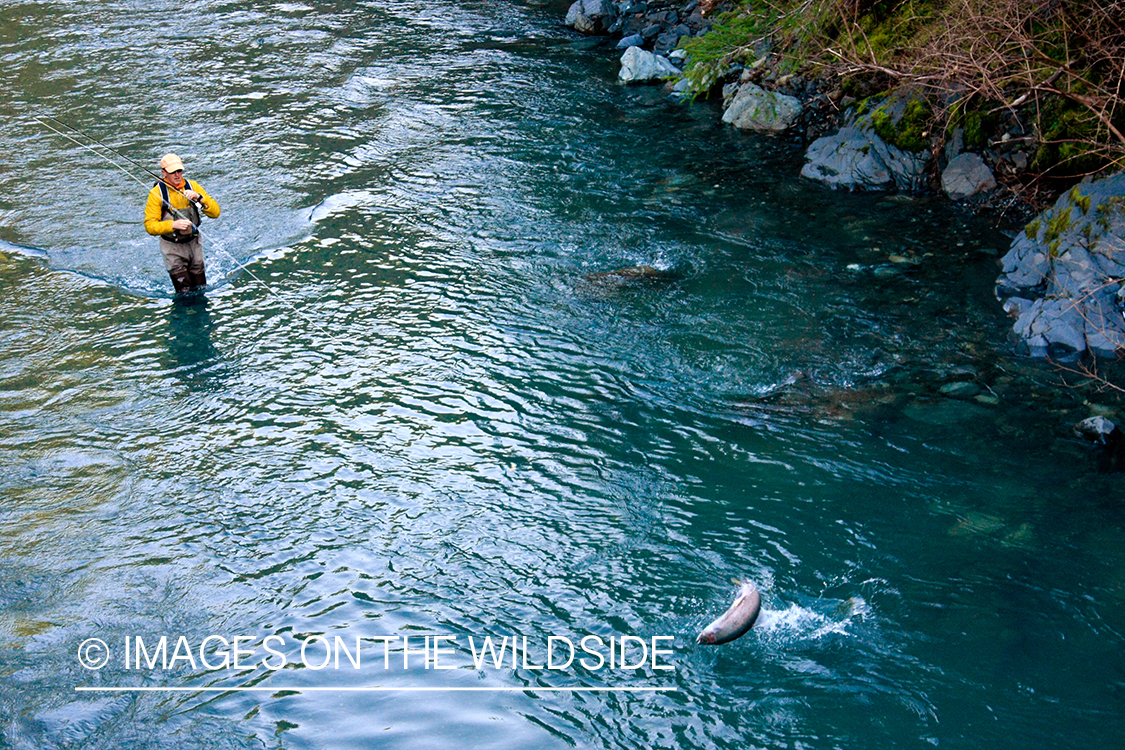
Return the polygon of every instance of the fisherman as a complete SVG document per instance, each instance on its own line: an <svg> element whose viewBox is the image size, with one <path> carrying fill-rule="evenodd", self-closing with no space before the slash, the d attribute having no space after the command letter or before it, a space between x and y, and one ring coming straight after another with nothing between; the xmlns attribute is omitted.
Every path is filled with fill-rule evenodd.
<svg viewBox="0 0 1125 750"><path fill-rule="evenodd" d="M145 208L144 227L149 234L160 237L160 250L177 294L191 293L203 289L206 285L203 250L199 234L200 212L210 218L217 218L221 212L218 203L208 195L198 183L185 179L183 162L177 154L169 153L160 160L161 178L149 192Z"/></svg>

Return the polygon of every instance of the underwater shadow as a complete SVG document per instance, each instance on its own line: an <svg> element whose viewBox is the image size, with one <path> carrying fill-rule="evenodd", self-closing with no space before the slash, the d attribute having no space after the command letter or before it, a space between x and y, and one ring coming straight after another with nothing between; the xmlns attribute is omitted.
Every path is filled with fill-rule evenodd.
<svg viewBox="0 0 1125 750"><path fill-rule="evenodd" d="M176 296L170 308L167 321L167 368L178 378L195 386L211 381L215 371L215 365L221 361L221 356L211 340L215 325L210 313L210 301L202 294Z"/></svg>

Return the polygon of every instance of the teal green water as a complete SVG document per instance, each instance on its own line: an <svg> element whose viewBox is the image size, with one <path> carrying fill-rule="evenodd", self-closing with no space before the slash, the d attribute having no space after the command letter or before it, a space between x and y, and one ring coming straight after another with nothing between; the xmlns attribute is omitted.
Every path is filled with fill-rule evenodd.
<svg viewBox="0 0 1125 750"><path fill-rule="evenodd" d="M1089 449L1064 437L1083 396L1057 396L1051 370L1011 358L989 284L1003 236L939 201L833 193L798 180L799 147L725 129L711 106L674 107L659 90L617 86L612 53L588 49L560 25L566 4L523 2L230 3L0 3L0 149L0 747L21 748L626 748L1109 747L1125 732L1125 568L1121 475L1099 474ZM174 303L154 242L139 225L147 186L34 120L52 114L147 165L175 149L224 210L204 227L212 288L203 304ZM667 637L669 669L539 668L548 637ZM241 637L254 655L243 668L125 666L124 639L164 637L199 647L208 636ZM694 635L728 606L741 576L762 587L763 619L745 638L715 649L694 645ZM985 374L1001 406L937 398L924 373L962 368ZM363 645L361 669L301 666L298 643L318 636ZM527 636L530 663L474 666L469 638ZM394 645L384 668L381 637L448 636L444 671ZM644 281L588 276L631 265L653 265L666 277ZM98 671L81 666L80 645L102 638L112 658ZM289 663L276 671L260 664L272 642ZM618 692L540 690L611 687Z"/></svg>

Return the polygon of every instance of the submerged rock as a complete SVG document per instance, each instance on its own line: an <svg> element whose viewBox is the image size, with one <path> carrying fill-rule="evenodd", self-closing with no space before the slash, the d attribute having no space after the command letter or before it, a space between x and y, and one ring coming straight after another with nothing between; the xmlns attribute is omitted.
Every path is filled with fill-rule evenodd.
<svg viewBox="0 0 1125 750"><path fill-rule="evenodd" d="M1097 415L1083 420L1074 425L1073 434L1095 444L1099 471L1107 473L1117 473L1125 471L1125 435L1114 422L1103 416Z"/></svg>
<svg viewBox="0 0 1125 750"><path fill-rule="evenodd" d="M949 531L950 536L985 536L992 535L1004 530L1006 526L1005 520L1001 517L978 511L968 511Z"/></svg>
<svg viewBox="0 0 1125 750"><path fill-rule="evenodd" d="M624 267L612 270L587 274L585 278L590 281L617 281L640 280L669 280L673 277L669 271L663 270L647 265L640 265Z"/></svg>
<svg viewBox="0 0 1125 750"><path fill-rule="evenodd" d="M958 381L943 385L939 390L940 394L949 398L964 399L971 399L981 393L982 388L975 383L966 381Z"/></svg>
<svg viewBox="0 0 1125 750"><path fill-rule="evenodd" d="M1101 444L1105 444L1111 440L1116 431L1119 437L1121 434L1114 422L1103 416L1094 416L1083 420L1074 425L1073 430L1076 436Z"/></svg>
<svg viewBox="0 0 1125 750"><path fill-rule="evenodd" d="M986 538L996 542L1005 547L1025 547L1034 542L1035 534L1030 522L1021 523L1014 529L1009 521L997 515L975 510L969 510L948 530L949 536L961 538Z"/></svg>
<svg viewBox="0 0 1125 750"><path fill-rule="evenodd" d="M754 397L737 401L734 406L745 412L761 414L796 415L806 415L818 421L849 421L857 417L870 416L899 400L899 395L887 385L879 383L855 387L839 387L817 382L807 372L799 372Z"/></svg>
<svg viewBox="0 0 1125 750"><path fill-rule="evenodd" d="M936 426L951 426L963 423L980 422L990 419L990 413L983 407L971 401L955 399L946 399L934 400L919 398L914 400L903 409L903 416L913 421Z"/></svg>

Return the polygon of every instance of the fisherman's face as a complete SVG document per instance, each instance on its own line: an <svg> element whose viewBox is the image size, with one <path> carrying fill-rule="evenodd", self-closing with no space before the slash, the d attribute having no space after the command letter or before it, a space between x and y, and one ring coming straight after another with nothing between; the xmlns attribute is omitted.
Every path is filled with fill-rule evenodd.
<svg viewBox="0 0 1125 750"><path fill-rule="evenodd" d="M183 182L183 169L170 172L162 169L162 173L165 180L167 182L174 187L179 188Z"/></svg>

